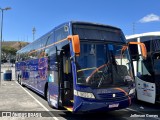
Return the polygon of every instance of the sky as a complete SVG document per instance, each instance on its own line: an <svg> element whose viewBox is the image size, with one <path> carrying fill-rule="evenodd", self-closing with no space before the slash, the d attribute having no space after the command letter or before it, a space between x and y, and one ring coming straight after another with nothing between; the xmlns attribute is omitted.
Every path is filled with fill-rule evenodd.
<svg viewBox="0 0 160 120"><path fill-rule="evenodd" d="M4 11L3 28L3 41L20 41L33 42L33 35L32 31L35 27L35 39L40 37L55 27L62 23L73 20L78 21L94 22L109 25L115 26L121 28L125 35L129 35L142 33L149 32L160 31L160 0L0 0L0 8L11 7L11 10ZM2 13L0 10L0 14ZM1 15L0 20L1 22Z"/></svg>

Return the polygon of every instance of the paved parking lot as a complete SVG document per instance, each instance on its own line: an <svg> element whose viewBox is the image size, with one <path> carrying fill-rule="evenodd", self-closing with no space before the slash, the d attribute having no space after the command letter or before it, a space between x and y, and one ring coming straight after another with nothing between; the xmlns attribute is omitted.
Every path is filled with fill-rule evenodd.
<svg viewBox="0 0 160 120"><path fill-rule="evenodd" d="M43 119L48 120L53 119L57 120L55 116L49 112L49 110L42 104L36 99L24 88L19 85L15 79L15 72L14 67L9 67L5 65L2 65L2 71L1 78L0 95L0 117L1 115L0 120L5 120L10 119L14 120L21 119L26 119L27 117L31 117L27 119L33 119L33 120L37 119L39 120ZM9 69L12 70L12 80L10 81L4 81L3 79L4 71ZM13 116L11 117L6 117L8 116ZM43 117L42 119L41 116ZM47 116L45 117L42 116Z"/></svg>

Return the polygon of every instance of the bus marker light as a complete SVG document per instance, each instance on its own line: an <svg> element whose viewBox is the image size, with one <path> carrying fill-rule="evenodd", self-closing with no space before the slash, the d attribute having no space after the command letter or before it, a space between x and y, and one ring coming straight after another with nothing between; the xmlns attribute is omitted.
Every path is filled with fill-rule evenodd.
<svg viewBox="0 0 160 120"><path fill-rule="evenodd" d="M112 97L116 97L116 94L113 94Z"/></svg>

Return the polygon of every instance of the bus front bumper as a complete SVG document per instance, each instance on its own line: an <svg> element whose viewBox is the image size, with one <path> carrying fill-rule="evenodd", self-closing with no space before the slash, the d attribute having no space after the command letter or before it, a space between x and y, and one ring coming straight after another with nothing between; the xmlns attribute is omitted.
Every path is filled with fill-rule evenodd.
<svg viewBox="0 0 160 120"><path fill-rule="evenodd" d="M132 99L128 100L130 99L124 99L124 100L113 102L104 102L106 101L102 102L97 102L99 101L93 102L85 101L81 102L78 106L77 104L77 107L75 107L73 112L95 112L100 111L104 112L107 111L111 111L125 108L129 107L131 105Z"/></svg>

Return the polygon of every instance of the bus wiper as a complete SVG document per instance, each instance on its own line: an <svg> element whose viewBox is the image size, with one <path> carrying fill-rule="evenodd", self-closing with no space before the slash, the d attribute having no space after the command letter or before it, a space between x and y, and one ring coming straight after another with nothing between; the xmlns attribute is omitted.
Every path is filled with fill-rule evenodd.
<svg viewBox="0 0 160 120"><path fill-rule="evenodd" d="M114 57L113 52L111 52L111 62L114 67L115 67L116 71L117 72L118 72L117 63L115 59L115 55Z"/></svg>
<svg viewBox="0 0 160 120"><path fill-rule="evenodd" d="M108 66L106 66L105 65L104 70L99 71L98 75L99 74L100 77L101 75L100 80L98 84L98 88L99 87L102 85L103 81L107 80L108 82L108 72L109 74L108 70Z"/></svg>
<svg viewBox="0 0 160 120"><path fill-rule="evenodd" d="M98 84L98 89L100 87L105 79L103 73L102 74L100 80Z"/></svg>

